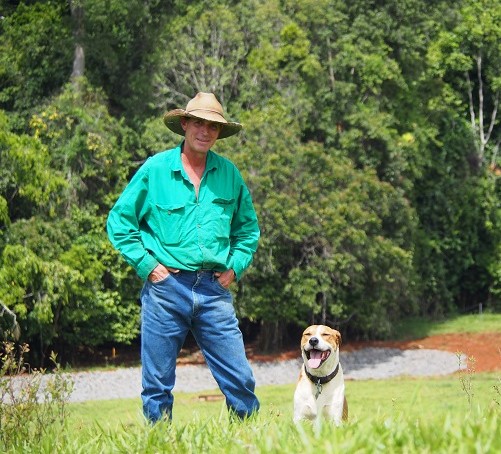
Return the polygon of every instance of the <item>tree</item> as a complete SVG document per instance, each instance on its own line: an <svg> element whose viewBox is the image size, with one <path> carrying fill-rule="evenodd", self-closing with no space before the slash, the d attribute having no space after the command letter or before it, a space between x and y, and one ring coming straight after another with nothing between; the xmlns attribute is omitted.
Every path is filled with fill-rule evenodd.
<svg viewBox="0 0 501 454"><path fill-rule="evenodd" d="M116 192L127 178L130 170L129 149L135 146L135 134L120 121L111 116L106 105L106 99L101 90L94 89L85 78L80 78L77 84L68 83L58 96L32 116L30 125L34 135L50 149L50 166L65 176L68 183L68 189L60 201L59 214L63 215L75 205L97 205L101 213L105 212L116 197Z"/></svg>
<svg viewBox="0 0 501 454"><path fill-rule="evenodd" d="M185 105L198 91L217 93L218 98L223 105L228 105L233 97L238 94L237 88L241 73L245 65L245 59L248 52L248 45L240 28L238 18L232 10L214 1L209 9L201 2L187 8L186 16L180 16L173 19L160 39L162 44L158 47L157 64L154 81L155 105L158 110L166 110L173 106Z"/></svg>
<svg viewBox="0 0 501 454"><path fill-rule="evenodd" d="M82 41L82 46L85 53L85 75L92 85L103 90L115 116L125 116L127 124L135 124L140 131L142 120L151 114L153 65L151 63L151 57L160 44L160 31L167 22L185 9L184 2L161 0L127 0L111 0L104 2L100 0L74 0L83 10L83 23L84 35Z"/></svg>
<svg viewBox="0 0 501 454"><path fill-rule="evenodd" d="M432 286L439 284L445 285L446 292L438 291L438 310L443 309L444 300L466 310L489 298L489 289L496 280L497 246L500 240L499 192L496 173L499 163L498 153L501 136L498 115L500 84L501 55L499 45L501 35L499 2L467 1L458 4L458 10L445 25L429 48L428 59L430 66L429 78L430 98L428 104L431 119L437 126L437 139L431 144L433 152L423 178L417 183L415 192L421 221L427 238L420 251L440 257L433 268L438 274L432 279L424 279ZM437 310L436 298L431 310Z"/></svg>
<svg viewBox="0 0 501 454"><path fill-rule="evenodd" d="M85 75L85 56L84 41L85 37L84 16L85 12L82 0L70 0L69 2L72 20L73 22L73 34L75 42L75 49L73 63L73 68L71 76L72 79L77 79Z"/></svg>
<svg viewBox="0 0 501 454"><path fill-rule="evenodd" d="M71 72L71 65L72 39L65 12L65 2L36 2L30 5L21 2L12 14L5 16L0 22L0 31L2 38L0 42L0 107L9 111L16 111L26 116L28 110L49 96L53 95L68 78Z"/></svg>
<svg viewBox="0 0 501 454"><path fill-rule="evenodd" d="M8 117L4 112L0 111L0 202L0 217L4 226L24 217L28 217L42 211L53 213L57 206L59 194L66 189L67 185L62 173L51 171L49 150L39 139L24 134L18 135L12 131L11 123Z"/></svg>
<svg viewBox="0 0 501 454"><path fill-rule="evenodd" d="M474 139L475 155L470 158L475 159L478 166L487 164L493 166L498 164L498 153L501 142L501 128L499 124L498 114L501 88L501 50L498 45L501 40L501 1L465 0L461 4L457 19L450 29L444 29L430 49L429 57L436 75L444 79L443 89L445 101L450 105L467 109L464 113L468 116Z"/></svg>
<svg viewBox="0 0 501 454"><path fill-rule="evenodd" d="M68 361L80 345L95 346L109 341L125 343L132 341L138 334L139 308L137 304L138 282L131 278L132 272L117 257L108 240L103 226L108 209L125 183L130 168L128 146L135 141L134 134L120 122L109 115L102 92L92 89L83 77L76 85L69 83L63 92L32 117L30 124L33 130L33 136L20 136L8 131L7 116L0 116L3 128L0 137L1 163L5 173L0 180L0 193L7 204L9 226L0 240L0 300L16 314L21 328L21 341L32 344L33 364L43 363L48 349L56 346L64 361Z"/></svg>
<svg viewBox="0 0 501 454"><path fill-rule="evenodd" d="M79 346L96 346L107 342L128 343L135 339L139 330L139 307L134 296L138 293L137 282L132 282L124 266L116 261L117 257L102 231L102 220L75 209L71 218L56 222L50 222L35 218L14 223L6 236L7 242L0 257L0 299L16 314L21 330L20 340L31 345L32 365L42 365L50 350L56 348L63 362L71 361ZM133 291L128 297L119 293L126 288Z"/></svg>
<svg viewBox="0 0 501 454"><path fill-rule="evenodd" d="M352 332L365 332L367 336L382 335L391 332L391 321L403 313L412 313L415 307L412 298L412 234L414 223L412 211L400 192L379 181L373 172L355 170L349 161L334 150L329 150L317 143L301 144L298 140L298 125L287 112L287 101L277 98L263 111L250 112L244 120L247 127L238 144L223 143L219 146L244 170L253 197L261 227L262 237L253 267L240 287L237 302L241 315L263 321L262 348L280 347L286 336L286 323L327 322L336 325L349 318Z"/></svg>

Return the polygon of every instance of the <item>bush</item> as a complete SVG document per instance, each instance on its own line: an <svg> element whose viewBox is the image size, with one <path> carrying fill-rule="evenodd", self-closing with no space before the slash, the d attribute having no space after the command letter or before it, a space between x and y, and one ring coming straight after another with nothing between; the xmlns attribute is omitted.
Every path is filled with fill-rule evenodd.
<svg viewBox="0 0 501 454"><path fill-rule="evenodd" d="M24 361L24 355L29 352L29 346L25 344L18 346L12 342L2 342L0 378L0 451L5 452L16 447L21 447L24 443L35 444L39 442L49 429L51 430L62 425L66 417L66 405L74 384L67 378L62 376L54 353L51 354L51 360L55 367L51 374L46 374L46 369L32 370Z"/></svg>

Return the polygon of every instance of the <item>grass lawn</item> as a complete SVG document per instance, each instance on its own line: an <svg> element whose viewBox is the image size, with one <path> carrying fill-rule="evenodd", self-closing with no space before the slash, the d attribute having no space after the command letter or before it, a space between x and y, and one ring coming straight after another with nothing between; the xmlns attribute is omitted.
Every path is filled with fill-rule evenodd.
<svg viewBox="0 0 501 454"><path fill-rule="evenodd" d="M425 415L430 418L452 411L459 414L472 410L473 406L488 408L495 404L495 399L501 403L499 392L499 382L501 374L469 374L463 373L443 378L400 378L387 380L347 381L346 385L351 419L359 419L371 415L393 414L401 412L414 418L419 418ZM141 402L138 395L137 399L98 401L70 404L71 415L70 423L76 430L97 424L102 427L116 427L142 424ZM404 321L398 327L398 339L415 339L438 334L474 332L501 332L501 314L485 313L454 317L441 321L433 321L415 318ZM203 419L218 417L225 409L224 401L203 401L199 396L206 394L221 394L213 390L206 393L186 394L188 393L175 393L174 425L188 424L195 417ZM292 415L292 397L295 385L284 385L258 388L257 392L262 405L262 413L274 414L279 418L290 419ZM470 395L464 390L471 388Z"/></svg>
<svg viewBox="0 0 501 454"><path fill-rule="evenodd" d="M501 333L501 314L485 313L479 314L462 315L438 321L421 318L411 318L401 321L395 328L395 336L396 340L410 340L423 338L429 336L444 334L461 333L471 333L492 332Z"/></svg>
<svg viewBox="0 0 501 454"><path fill-rule="evenodd" d="M140 399L124 399L67 404L68 414L62 425L57 421L47 425L38 437L19 435L31 433L29 423L19 407L19 424L0 447L2 453L128 453L177 453L215 453L219 454L292 453L310 454L342 452L347 454L400 453L412 454L433 453L471 453L488 454L501 451L501 373L476 373L466 370L446 377L428 378L405 377L382 380L346 381L346 392L350 416L349 421L338 428L326 422L317 426L307 423L296 425L292 423L294 385L268 386L259 387L256 391L261 403L261 412L243 423L230 423L223 399L208 401L202 398L208 395L220 395L219 391L210 390L199 393L175 393L174 416L172 424L161 423L151 427L143 422ZM431 335L460 332L501 332L501 315L484 314L460 317L441 322L433 322L413 319L400 326L407 340ZM5 423L4 416L0 413L0 423Z"/></svg>
<svg viewBox="0 0 501 454"><path fill-rule="evenodd" d="M405 378L386 380L346 381L347 395L350 411L350 421L339 428L324 423L317 427L309 423L294 425L292 421L292 400L294 385L261 387L256 390L262 405L260 415L242 424L230 424L223 401L201 402L199 396L206 393L190 394L176 393L174 420L172 424L159 424L151 428L143 423L139 399L88 402L71 405L66 429L56 440L53 435L42 452L71 452L100 453L113 452L136 453L277 453L292 453L311 454L340 452L361 454L386 453L488 453L501 452L501 378L499 374L469 374L465 372L444 378ZM57 451L53 446L63 446L65 450Z"/></svg>
<svg viewBox="0 0 501 454"><path fill-rule="evenodd" d="M346 390L351 420L361 420L377 416L386 417L402 414L405 418L431 420L442 417L449 411L461 416L478 408L487 409L497 407L496 400L501 403L501 397L495 387L500 385L501 374L470 374L463 372L444 378L401 378L386 380L346 381ZM104 401L92 401L70 404L70 426L76 430L88 429L97 424L103 428L114 428L126 426L142 425L141 402L139 398ZM173 423L177 426L183 426L194 419L207 420L218 417L226 412L224 401L201 401L199 396L220 394L213 390L206 393L176 393L175 398ZM286 420L292 420L292 399L295 385L259 386L257 393L262 405L260 413ZM469 395L465 390L463 384L472 389Z"/></svg>

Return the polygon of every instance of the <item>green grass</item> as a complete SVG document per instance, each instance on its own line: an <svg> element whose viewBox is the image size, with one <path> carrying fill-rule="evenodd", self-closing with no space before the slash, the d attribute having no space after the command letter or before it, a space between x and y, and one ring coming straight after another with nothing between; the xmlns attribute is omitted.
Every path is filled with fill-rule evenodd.
<svg viewBox="0 0 501 454"><path fill-rule="evenodd" d="M0 448L7 453L177 453L215 453L219 454L290 453L312 454L325 453L455 453L488 453L501 452L501 374L464 371L453 375L437 378L402 378L383 380L345 381L350 417L348 422L338 428L324 422L318 427L308 423L295 425L292 421L294 385L271 386L259 387L256 391L261 402L261 411L258 415L243 423L230 423L223 400L203 401L200 396L219 393L213 390L200 393L175 393L174 419L171 424L161 423L151 427L143 421L140 398L68 404L69 414L63 428L49 427L41 441L24 440L19 444ZM499 332L501 328L501 315L485 314L481 316L465 316L442 322L408 321L405 330L411 339L433 334L457 332Z"/></svg>
<svg viewBox="0 0 501 454"><path fill-rule="evenodd" d="M404 320L395 327L395 340L409 340L422 338L434 335L458 333L471 333L492 332L501 333L501 314L487 313L475 314L452 317L443 320L435 321L422 318L412 318Z"/></svg>
<svg viewBox="0 0 501 454"><path fill-rule="evenodd" d="M480 453L501 452L501 414L499 389L501 380L498 374L470 374L466 372L443 378L405 378L386 380L347 381L346 390L350 411L350 421L338 429L325 422L318 428L307 422L296 427L292 422L292 398L295 385L267 386L256 389L262 404L259 416L243 423L230 423L223 401L199 402L200 393L192 394L176 393L174 420L172 424L161 423L151 428L142 419L139 399L88 402L70 405L70 415L64 431L47 435L39 447L24 446L10 452L155 453L313 453L323 452L364 453ZM469 381L472 395L470 400L461 385L464 380Z"/></svg>
<svg viewBox="0 0 501 454"><path fill-rule="evenodd" d="M278 453L316 454L321 453L453 453L493 453L501 451L501 429L499 411L470 411L466 414L450 412L437 415L430 421L425 415L419 419L409 418L405 413L394 410L391 414L377 413L352 421L338 428L326 423L316 427L308 423L296 426L284 415L266 412L243 423L229 423L224 410L209 419L195 415L186 425L160 423L152 428L137 425L113 429L97 428L88 434L63 432L46 438L36 450L26 450L16 452L38 452L105 453L215 453L219 454Z"/></svg>
<svg viewBox="0 0 501 454"><path fill-rule="evenodd" d="M205 402L200 400L200 395L218 393L214 391L193 394L179 393L175 395L174 419L171 425L161 424L149 429L143 422L140 399L72 404L68 425L77 440L81 438L88 452L105 452L248 453L316 453L320 452L369 453L468 453L472 452L483 453L501 451L501 374L476 374L466 371L455 375L439 378L402 378L386 380L346 381L346 392L349 404L350 421L341 428L334 428L327 423L316 429L310 424L293 425L292 420L294 385L260 387L256 390L262 406L257 418L242 424L229 424L224 401ZM400 326L400 338L418 338L436 334L460 332L501 332L501 314L483 314L458 317L438 322L419 319L408 320Z"/></svg>
<svg viewBox="0 0 501 454"><path fill-rule="evenodd" d="M495 374L471 374L463 373L443 378L400 378L385 380L346 381L346 393L349 405L350 419L355 420L365 419L367 415L378 415L388 417L400 413L411 419L421 419L432 420L437 417L441 418L446 413L465 414L474 408L487 409L496 406L495 398L499 398L493 386L499 385L499 376ZM125 426L143 425L140 398L134 399L89 402L70 404L70 426L76 430L88 428L96 424L104 428L115 428ZM175 400L173 424L180 427L189 423L195 418L206 419L217 418L225 409L224 401L201 402L198 396L206 394L218 394L217 390L205 393L175 393ZM276 416L280 419L292 420L292 398L295 385L265 386L257 389L257 393L262 405L261 413ZM460 382L468 380L473 392L471 406Z"/></svg>

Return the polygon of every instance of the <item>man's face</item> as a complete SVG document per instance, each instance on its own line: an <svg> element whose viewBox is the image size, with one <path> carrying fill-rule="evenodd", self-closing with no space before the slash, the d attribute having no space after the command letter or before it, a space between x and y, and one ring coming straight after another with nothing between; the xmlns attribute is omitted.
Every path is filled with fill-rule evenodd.
<svg viewBox="0 0 501 454"><path fill-rule="evenodd" d="M218 123L212 122L206 120L193 118L182 118L181 120L181 124L185 133L185 140L184 151L187 152L201 153L206 154L216 141L222 126Z"/></svg>

